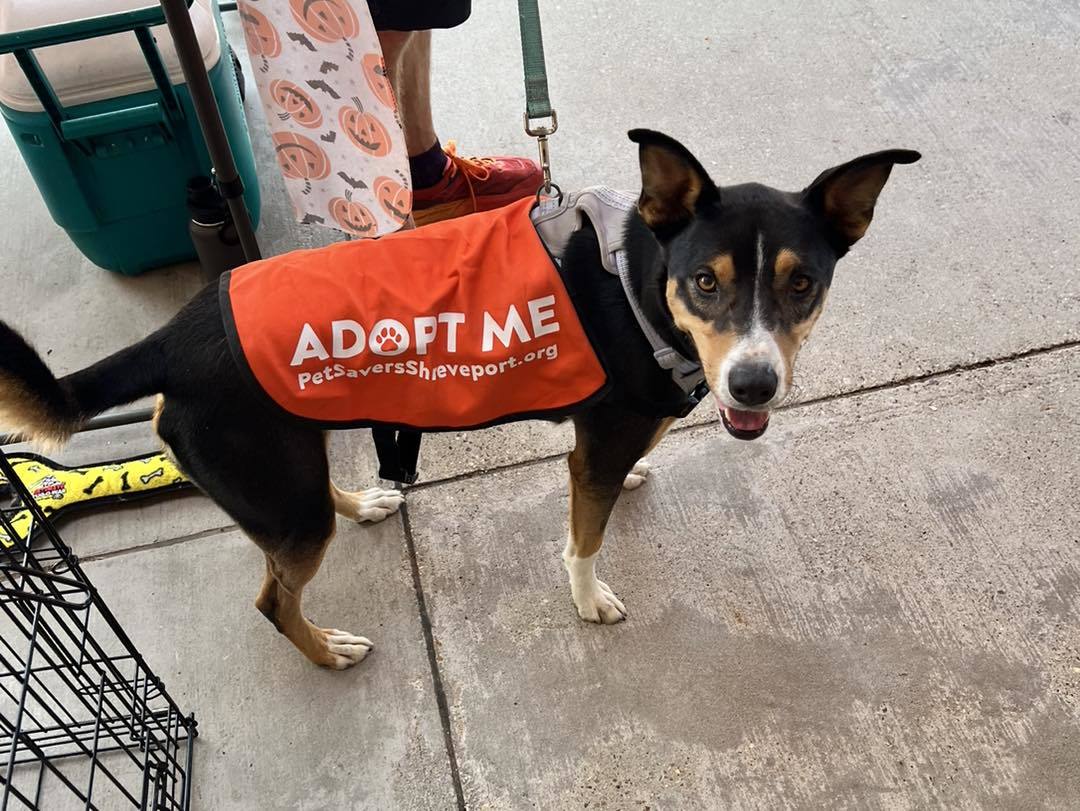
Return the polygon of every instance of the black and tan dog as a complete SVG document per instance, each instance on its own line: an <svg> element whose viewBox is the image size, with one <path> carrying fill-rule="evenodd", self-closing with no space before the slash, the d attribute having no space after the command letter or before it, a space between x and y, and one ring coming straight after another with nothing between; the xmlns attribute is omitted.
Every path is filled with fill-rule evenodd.
<svg viewBox="0 0 1080 811"><path fill-rule="evenodd" d="M635 295L656 332L687 357L699 359L728 432L748 440L766 431L770 409L784 401L790 390L797 352L822 310L836 263L865 232L893 164L917 161L917 152L896 150L871 154L824 172L803 191L790 193L755 184L718 188L690 152L668 136L637 129L629 135L639 146L643 190L626 224L626 244ZM33 349L8 327L0 323L0 427L46 443L62 442L92 415L148 394L161 394L155 428L183 470L238 523L265 553L267 573L255 605L315 664L341 669L359 662L372 647L368 639L310 624L301 611L301 593L319 567L335 527L335 513L357 520L379 520L397 509L402 497L395 491L342 492L330 480L323 430L273 411L243 382L228 348L217 289L212 285L194 298L172 321L145 339L81 371L56 380ZM571 239L564 256L564 273L574 288L581 317L606 365L611 385L604 397L573 416L577 442L570 456L570 530L564 558L577 611L584 620L611 624L625 618L624 605L594 571L607 520L624 484L639 484L645 469L636 465L685 409L686 395L655 361L618 278L602 269L595 232L587 225Z"/></svg>

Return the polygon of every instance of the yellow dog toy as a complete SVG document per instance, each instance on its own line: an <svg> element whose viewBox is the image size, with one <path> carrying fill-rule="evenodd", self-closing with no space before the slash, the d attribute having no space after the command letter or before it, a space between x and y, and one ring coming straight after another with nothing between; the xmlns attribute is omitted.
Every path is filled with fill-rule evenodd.
<svg viewBox="0 0 1080 811"><path fill-rule="evenodd" d="M117 503L192 486L172 461L162 454L154 453L117 461L76 467L67 467L35 454L11 454L8 459L16 474L51 521L72 509L108 503ZM11 525L21 542L29 542L37 528L29 510L22 510L11 517ZM0 547L12 548L15 541L0 528ZM0 496L8 481L0 474Z"/></svg>

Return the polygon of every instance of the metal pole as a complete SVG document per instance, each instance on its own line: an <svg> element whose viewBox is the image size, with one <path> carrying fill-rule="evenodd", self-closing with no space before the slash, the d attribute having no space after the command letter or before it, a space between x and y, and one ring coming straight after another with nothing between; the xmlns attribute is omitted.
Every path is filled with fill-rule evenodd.
<svg viewBox="0 0 1080 811"><path fill-rule="evenodd" d="M140 408L98 416L88 421L78 432L84 432L151 421L153 414L153 408ZM17 435L0 435L0 446L18 443L27 440Z"/></svg>
<svg viewBox="0 0 1080 811"><path fill-rule="evenodd" d="M201 57L201 51L189 15L185 0L159 0L167 23L215 172L220 190L229 207L246 259L251 262L260 259L261 255L249 214L243 200L243 184L236 167L211 84Z"/></svg>

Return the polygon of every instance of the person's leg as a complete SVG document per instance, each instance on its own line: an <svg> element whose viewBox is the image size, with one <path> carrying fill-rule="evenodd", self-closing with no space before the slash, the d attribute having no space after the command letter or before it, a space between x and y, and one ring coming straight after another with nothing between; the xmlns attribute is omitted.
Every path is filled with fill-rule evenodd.
<svg viewBox="0 0 1080 811"><path fill-rule="evenodd" d="M412 179L414 221L419 225L498 207L535 193L543 178L536 162L516 157L465 158L457 155L453 140L443 149L433 126L430 91L431 51L431 29L453 27L463 22L470 14L471 0L397 0L393 3L369 0L373 21L378 32L387 71L397 99L399 116L405 135Z"/></svg>
<svg viewBox="0 0 1080 811"><path fill-rule="evenodd" d="M429 188L440 181L447 168L447 158L435 131L432 119L430 83L431 31L380 31L379 35L389 78L397 100L399 116L406 141L406 146L414 188L418 189Z"/></svg>
<svg viewBox="0 0 1080 811"><path fill-rule="evenodd" d="M432 119L430 86L431 31L410 32L380 31L379 35L390 80L394 90L405 135L408 154L412 156L422 153L438 142Z"/></svg>

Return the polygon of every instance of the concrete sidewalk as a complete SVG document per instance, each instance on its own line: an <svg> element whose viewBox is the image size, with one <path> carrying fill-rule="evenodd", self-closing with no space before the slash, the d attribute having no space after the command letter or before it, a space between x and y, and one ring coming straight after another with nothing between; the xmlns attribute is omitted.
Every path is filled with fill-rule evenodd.
<svg viewBox="0 0 1080 811"><path fill-rule="evenodd" d="M827 806L1072 807L1080 793L1080 465L1080 345L1080 137L1080 11L1066 3L879 4L677 3L641 2L543 6L552 91L563 127L553 141L556 178L566 189L598 182L635 187L636 155L624 132L633 125L665 130L693 148L719 183L759 180L789 189L803 186L824 168L881 147L917 147L925 160L894 172L868 235L840 265L826 312L799 362L799 403L776 414L764 438L741 444L713 425L712 407L702 407L656 450L651 481L619 502L602 555L601 574L627 603L629 621L610 628L578 621L558 556L565 536L567 428L528 423L425 440L422 484L410 493L407 513L374 527L343 524L305 603L313 621L372 637L377 650L354 670L335 674L311 668L251 606L262 575L261 556L216 506L195 494L72 518L61 528L113 609L181 705L198 715L195 809L453 808L634 808ZM175 267L128 280L90 267L52 223L10 139L0 137L0 199L8 221L0 237L0 316L25 332L59 373L79 368L162 324L200 285L195 267ZM467 26L436 36L436 122L465 154L531 151L519 125L522 101L514 4L480 6ZM260 235L266 254L339 238L292 224L265 125L249 103L266 205ZM82 434L57 458L84 463L155 448L147 427ZM369 485L374 465L367 432L340 432L331 440L335 476L345 486ZM242 42L238 19L228 16L231 39Z"/></svg>

